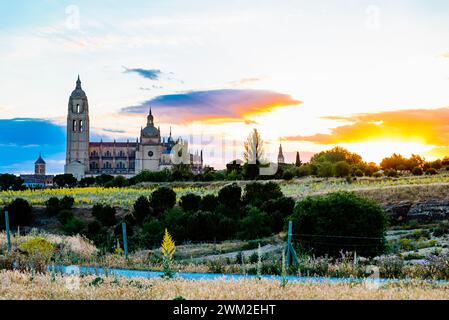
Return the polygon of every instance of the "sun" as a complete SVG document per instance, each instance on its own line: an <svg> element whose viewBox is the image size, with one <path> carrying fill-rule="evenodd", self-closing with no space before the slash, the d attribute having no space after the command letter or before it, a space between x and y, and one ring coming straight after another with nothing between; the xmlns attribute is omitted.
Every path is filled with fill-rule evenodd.
<svg viewBox="0 0 449 320"><path fill-rule="evenodd" d="M418 142L405 141L399 140L376 140L372 141L368 141L357 143L352 143L340 144L344 147L361 155L366 162L374 162L378 164L382 161L382 159L395 153L403 155L405 157L409 157L413 154L423 155L432 150L435 146L430 145Z"/></svg>

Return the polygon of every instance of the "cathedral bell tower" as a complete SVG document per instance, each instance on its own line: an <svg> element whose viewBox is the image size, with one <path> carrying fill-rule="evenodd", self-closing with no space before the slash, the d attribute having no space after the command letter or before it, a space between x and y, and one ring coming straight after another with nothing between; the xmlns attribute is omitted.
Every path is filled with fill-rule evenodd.
<svg viewBox="0 0 449 320"><path fill-rule="evenodd" d="M74 175L78 179L83 178L89 167L89 113L88 100L85 92L82 90L80 78L78 78L75 89L70 96L68 106L67 129L67 143L66 158L65 173Z"/></svg>

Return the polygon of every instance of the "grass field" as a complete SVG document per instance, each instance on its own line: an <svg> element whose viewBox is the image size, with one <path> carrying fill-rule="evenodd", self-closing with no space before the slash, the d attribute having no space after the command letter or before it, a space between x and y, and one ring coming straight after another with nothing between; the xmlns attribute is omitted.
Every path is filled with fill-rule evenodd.
<svg viewBox="0 0 449 320"><path fill-rule="evenodd" d="M375 288L363 284L348 283L344 284L326 283L295 283L291 282L282 287L278 281L268 280L248 280L228 281L223 279L219 280L202 280L198 281L188 280L138 279L130 279L111 277L97 277L93 276L77 277L64 277L59 275L22 273L15 271L0 271L0 299L51 299L63 300L67 299L98 300L111 299L150 300L155 299L170 300L181 297L190 300L221 299L228 299L232 300L241 299L353 299L361 300L366 299L449 299L449 286L435 285L419 282L390 284Z"/></svg>
<svg viewBox="0 0 449 320"><path fill-rule="evenodd" d="M327 179L319 178L303 178L290 181L279 181L282 190L285 195L298 199L311 195L322 194L340 190L353 191L382 203L396 200L424 200L429 198L436 199L446 199L449 192L449 174L440 174L433 176L409 176L397 178L359 178L349 184L346 179L332 178ZM51 197L73 196L75 200L75 205L92 205L96 203L104 203L119 206L125 209L130 208L137 198L142 195L149 196L159 184L149 183L144 183L133 187L119 188L104 188L98 187L63 189L30 190L22 191L6 191L0 192L0 206L8 203L16 198L23 198L27 200L33 205L42 205ZM187 193L193 193L201 195L210 194L216 194L223 185L233 182L197 183L188 182L184 183L166 183L165 185L172 187L177 194L178 198ZM237 183L243 186L248 182L241 181Z"/></svg>

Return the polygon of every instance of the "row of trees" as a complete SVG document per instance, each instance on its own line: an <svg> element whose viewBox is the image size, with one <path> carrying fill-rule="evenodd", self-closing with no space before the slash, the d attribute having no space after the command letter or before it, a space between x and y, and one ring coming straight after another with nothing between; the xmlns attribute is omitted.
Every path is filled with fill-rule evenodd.
<svg viewBox="0 0 449 320"><path fill-rule="evenodd" d="M74 199L70 197L59 198L50 198L46 203L46 213L51 217L56 217L67 234L83 234L95 242L100 249L111 252L116 246L117 241L121 241L121 223L126 221L129 240L129 246L131 250L146 248L158 245L164 230L168 229L177 241L202 241L206 242L233 239L256 239L278 233L286 230L287 221L293 221L295 238L304 250L317 255L329 254L337 257L341 251L354 251L363 256L373 256L384 252L386 244L384 235L388 225L387 217L382 209L377 203L360 197L352 193L340 192L321 196L309 197L296 203L290 198L284 196L276 183L269 182L265 184L259 183L248 184L244 190L236 184L229 185L221 189L218 194L201 196L194 194L183 195L177 204L175 191L163 186L156 190L148 197L141 197L134 203L132 211L125 215L117 215L116 209L108 205L96 204L91 209L93 219L88 223L78 215L73 214ZM26 200L16 199L6 207L10 214L10 223L12 227L33 225L33 210Z"/></svg>

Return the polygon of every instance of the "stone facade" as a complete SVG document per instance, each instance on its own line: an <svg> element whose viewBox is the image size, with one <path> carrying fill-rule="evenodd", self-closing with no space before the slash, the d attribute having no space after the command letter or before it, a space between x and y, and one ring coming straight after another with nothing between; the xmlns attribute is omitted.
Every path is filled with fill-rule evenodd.
<svg viewBox="0 0 449 320"><path fill-rule="evenodd" d="M81 86L79 76L75 88L69 99L67 123L67 146L65 172L72 174L78 179L88 176L93 176L103 174L132 176L144 170L157 171L170 168L175 164L180 163L189 164L195 174L201 173L203 169L203 153L190 154L188 150L188 144L180 138L173 140L171 129L168 139L162 138L160 128L155 127L153 114L150 108L146 127L141 129L140 138L133 142L115 142L89 142L89 109L87 97Z"/></svg>

